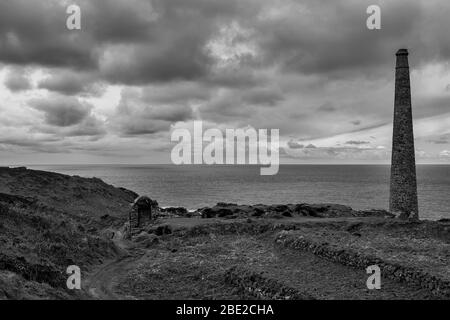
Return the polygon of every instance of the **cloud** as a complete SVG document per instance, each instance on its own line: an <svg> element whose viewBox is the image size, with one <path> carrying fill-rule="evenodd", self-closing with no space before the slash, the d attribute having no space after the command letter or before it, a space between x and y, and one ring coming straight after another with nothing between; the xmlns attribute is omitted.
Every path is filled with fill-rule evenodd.
<svg viewBox="0 0 450 320"><path fill-rule="evenodd" d="M272 113L271 108L260 108L263 107L272 107L280 104L284 102L284 97L280 90L274 88L256 87L251 89L245 87L241 88L223 88L213 91L211 99L199 105L198 111L202 119L220 123L226 123L238 127L250 125L256 128L277 128L277 126L265 126L261 119L266 116L262 112Z"/></svg>
<svg viewBox="0 0 450 320"><path fill-rule="evenodd" d="M75 98L71 98L62 96L59 96L55 98L34 100L30 103L31 107L43 113L44 117L45 123L52 126L63 127L73 126L80 123L91 114L92 105L82 102Z"/></svg>
<svg viewBox="0 0 450 320"><path fill-rule="evenodd" d="M426 52L426 45L421 38L414 38L420 32L420 28L428 28L420 24L424 7L418 2L397 1L393 4L379 1L341 1L332 3L325 1L309 1L299 3L291 1L282 1L279 10L284 14L263 16L259 22L258 28L261 32L258 39L266 61L280 64L284 71L311 74L327 74L334 77L346 77L354 75L376 73L376 69L391 63L389 59L394 49L405 43L415 42L415 47L420 46L421 54ZM365 12L370 4L380 4L383 15L382 28L383 32L373 32L365 27L367 16Z"/></svg>
<svg viewBox="0 0 450 320"><path fill-rule="evenodd" d="M284 99L283 95L279 89L271 88L255 88L255 89L248 91L244 93L242 98L244 102L255 105L275 106L279 102Z"/></svg>
<svg viewBox="0 0 450 320"><path fill-rule="evenodd" d="M29 139L23 139L22 137L18 138L11 138L7 137L9 138L1 138L0 140L0 144L5 145L9 145L23 147L31 147L36 148L42 145L42 141L38 141Z"/></svg>
<svg viewBox="0 0 450 320"><path fill-rule="evenodd" d="M446 140L435 140L437 141L433 141L433 143L438 144L449 144L450 142L450 141Z"/></svg>
<svg viewBox="0 0 450 320"><path fill-rule="evenodd" d="M32 87L30 80L25 73L24 70L18 69L20 68L16 68L14 69L9 71L7 75L4 83L5 85L10 91L15 92L25 91L31 89Z"/></svg>
<svg viewBox="0 0 450 320"><path fill-rule="evenodd" d="M327 112L333 112L337 110L337 108L330 102L326 102L325 104L321 105L318 109L318 111Z"/></svg>
<svg viewBox="0 0 450 320"><path fill-rule="evenodd" d="M0 1L0 61L11 64L22 65L66 66L77 68L84 68L95 67L98 58L91 44L91 37L73 33L69 34L65 26L66 15L65 10L66 8L61 1L51 0L32 5L26 0L17 0L13 1Z"/></svg>
<svg viewBox="0 0 450 320"><path fill-rule="evenodd" d="M294 149L300 149L304 148L304 145L292 140L289 140L287 144L289 148Z"/></svg>
<svg viewBox="0 0 450 320"><path fill-rule="evenodd" d="M107 131L103 122L96 118L95 116L91 115L80 122L74 125L65 127L59 127L44 125L36 126L30 131L52 135L58 139L62 139L68 137L89 137L92 139L98 139L103 136L106 135Z"/></svg>
<svg viewBox="0 0 450 320"><path fill-rule="evenodd" d="M215 0L206 1L202 0L181 1L177 0L157 0L150 2L143 0L122 1L118 0L101 0L95 1L81 0L77 2L82 11L82 31L67 31L65 24L67 16L65 1L49 0L31 5L27 0L16 1L1 1L0 6L0 62L22 65L33 65L97 71L99 76L113 83L140 84L178 80L191 80L206 77L214 61L210 53L205 49L207 44L220 28L219 21L224 20L232 21L254 5L241 8L236 0L223 1Z"/></svg>
<svg viewBox="0 0 450 320"><path fill-rule="evenodd" d="M212 90L200 83L192 82L175 82L168 86L164 85L155 85L144 87L142 90L142 100L150 104L177 104L196 103L209 100L211 98Z"/></svg>
<svg viewBox="0 0 450 320"><path fill-rule="evenodd" d="M95 117L92 116L87 118L75 127L70 129L63 133L65 136L74 137L81 137L90 136L88 137L97 136L102 136L107 133L103 123Z"/></svg>
<svg viewBox="0 0 450 320"><path fill-rule="evenodd" d="M151 12L155 19L147 21L143 27L130 26L131 32L137 32L144 37L138 41L119 41L107 47L102 53L100 64L101 73L104 78L113 83L123 83L136 85L187 80L187 81L202 80L208 81L214 68L215 60L207 46L211 39L218 34L221 26L225 21L231 21L239 18L242 13L247 11L246 6L242 9L235 0L225 1L214 0L210 1L198 0L185 1L175 0L152 2Z"/></svg>
<svg viewBox="0 0 450 320"><path fill-rule="evenodd" d="M98 95L103 92L104 86L94 82L91 75L79 73L74 72L66 70L62 70L51 74L51 75L41 80L38 84L38 89L44 89L66 95Z"/></svg>
<svg viewBox="0 0 450 320"><path fill-rule="evenodd" d="M363 143L375 135L380 145L390 145L393 106L395 53L400 46L410 49L411 80L417 145L428 155L439 157L439 146L450 140L441 137L448 129L450 74L447 63L450 58L448 37L450 4L446 0L418 1L345 0L334 2L319 0L294 1L242 0L78 0L82 13L82 31L68 31L65 26L67 1L49 0L33 3L27 0L0 0L0 78L5 85L0 87L1 100L0 111L3 128L15 128L18 134L43 134L73 143L60 145L69 149L91 150L90 140L112 141L114 154L157 144L160 151L164 150L169 128L176 123L200 119L221 128L251 127L280 129L281 138L287 142L287 152L301 152L304 157L328 157L332 159L381 157L381 151L371 149L372 145ZM382 12L382 30L372 31L366 29L366 7L373 4L380 5ZM108 152L106 145L100 143L95 146ZM11 69L23 71L9 74Z"/></svg>
<svg viewBox="0 0 450 320"><path fill-rule="evenodd" d="M193 43L186 39L186 43L180 43L166 48L158 47L154 45L141 45L131 48L124 46L119 46L112 49L110 54L108 51L102 64L102 73L105 79L113 83L123 83L137 85L155 82L165 82L177 80L193 80L206 75L209 62L207 55L204 54ZM178 46L183 48L180 52Z"/></svg>
<svg viewBox="0 0 450 320"><path fill-rule="evenodd" d="M300 160L311 160L309 161L317 160L340 161L356 161L379 160L387 160L389 157L389 152L382 148L369 148L347 147L318 147L314 148L305 148L296 150L290 149L285 150L287 153L289 158Z"/></svg>
<svg viewBox="0 0 450 320"><path fill-rule="evenodd" d="M349 140L351 141L346 141L345 144L352 145L366 145L371 143L367 141L361 141Z"/></svg>
<svg viewBox="0 0 450 320"><path fill-rule="evenodd" d="M251 68L240 65L241 66L235 67L230 67L220 68L216 70L212 69L210 73L206 77L201 80L209 86L214 87L222 87L240 89L245 89L264 85L267 83L267 79L264 78L259 75Z"/></svg>
<svg viewBox="0 0 450 320"><path fill-rule="evenodd" d="M434 144L450 144L450 134L446 134L438 137L437 138L428 140L430 142Z"/></svg>
<svg viewBox="0 0 450 320"><path fill-rule="evenodd" d="M440 157L449 158L450 158L450 150L442 150L439 154Z"/></svg>
<svg viewBox="0 0 450 320"><path fill-rule="evenodd" d="M450 58L450 48L446 43L446 13L444 1L438 1L436 6L402 0L391 3L380 1L358 1L348 0L330 3L325 1L308 0L300 3L288 0L281 1L219 0L156 0L151 2L143 0L122 1L118 0L77 1L82 10L82 32L71 32L65 28L65 1L49 0L32 5L26 0L0 2L0 62L24 65L36 65L98 71L99 76L114 83L141 84L179 80L205 80L211 83L217 81L226 86L224 79L238 72L240 76L229 78L228 85L251 80L255 70L265 67L278 67L284 72L297 72L303 74L326 74L341 77L351 77L356 74L369 77L382 74L376 70L392 64L392 54L400 45L408 45L415 49L414 59L420 63L432 59L444 61ZM382 32L373 32L366 28L366 8L372 4L380 4L383 13ZM230 73L227 67L215 74L218 64L235 64L239 66Z"/></svg>
<svg viewBox="0 0 450 320"><path fill-rule="evenodd" d="M179 121L185 121L193 118L193 113L191 107L187 105L149 105L142 98L142 90L124 89L121 95L121 100L116 109L114 115L109 119L113 126L118 128L119 132L123 135L130 136L152 134L164 131L169 131L170 125Z"/></svg>

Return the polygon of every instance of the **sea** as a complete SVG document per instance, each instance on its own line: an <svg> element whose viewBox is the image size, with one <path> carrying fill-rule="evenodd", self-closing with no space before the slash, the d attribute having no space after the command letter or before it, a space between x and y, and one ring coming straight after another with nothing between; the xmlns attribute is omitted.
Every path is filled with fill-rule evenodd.
<svg viewBox="0 0 450 320"><path fill-rule="evenodd" d="M112 185L129 189L158 201L160 206L181 206L192 209L215 205L218 201L242 204L335 203L348 205L356 209L387 209L389 200L389 185L390 165L281 165L277 175L269 176L260 176L260 166L195 165L44 165L27 167L29 168L85 177L97 177ZM417 165L419 214L422 219L436 220L450 217L450 165Z"/></svg>

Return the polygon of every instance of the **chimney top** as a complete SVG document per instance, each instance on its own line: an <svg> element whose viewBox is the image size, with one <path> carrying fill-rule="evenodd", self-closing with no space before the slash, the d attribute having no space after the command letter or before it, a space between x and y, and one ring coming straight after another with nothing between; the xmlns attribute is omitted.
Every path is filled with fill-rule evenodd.
<svg viewBox="0 0 450 320"><path fill-rule="evenodd" d="M402 55L406 55L407 56L408 54L408 50L406 49L399 49L396 54L398 56Z"/></svg>

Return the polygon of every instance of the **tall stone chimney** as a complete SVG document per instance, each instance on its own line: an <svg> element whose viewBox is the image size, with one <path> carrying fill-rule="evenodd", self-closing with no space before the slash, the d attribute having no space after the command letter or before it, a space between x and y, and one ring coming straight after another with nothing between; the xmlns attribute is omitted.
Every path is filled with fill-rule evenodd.
<svg viewBox="0 0 450 320"><path fill-rule="evenodd" d="M418 207L414 140L411 103L410 80L408 58L408 53L407 49L400 49L396 54L395 93L393 135L390 190L390 211L400 218L418 219Z"/></svg>

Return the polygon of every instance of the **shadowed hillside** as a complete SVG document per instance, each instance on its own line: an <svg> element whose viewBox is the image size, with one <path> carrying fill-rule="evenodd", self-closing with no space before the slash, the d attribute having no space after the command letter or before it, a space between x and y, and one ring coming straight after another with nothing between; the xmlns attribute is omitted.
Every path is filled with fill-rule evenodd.
<svg viewBox="0 0 450 320"><path fill-rule="evenodd" d="M30 170L23 167L15 168L8 168L2 167L0 170L0 193L15 195L32 198L36 200L41 204L59 210L77 219L81 219L85 222L100 222L106 218L114 220L118 219L121 223L125 221L129 210L129 205L137 196L137 194L123 188L116 188L108 184L97 178L83 178L76 176L70 176L51 172Z"/></svg>
<svg viewBox="0 0 450 320"><path fill-rule="evenodd" d="M87 179L40 171L28 170L24 168L11 169L0 168L0 298L68 298L75 293L66 290L66 268L70 265L77 265L84 271L91 267L117 255L117 249L111 240L100 236L99 228L121 223L126 220L129 204L135 197L134 193L127 190L115 188L98 179Z"/></svg>

